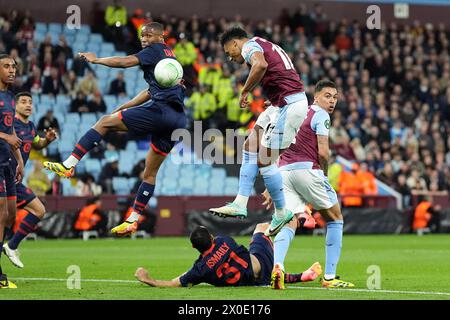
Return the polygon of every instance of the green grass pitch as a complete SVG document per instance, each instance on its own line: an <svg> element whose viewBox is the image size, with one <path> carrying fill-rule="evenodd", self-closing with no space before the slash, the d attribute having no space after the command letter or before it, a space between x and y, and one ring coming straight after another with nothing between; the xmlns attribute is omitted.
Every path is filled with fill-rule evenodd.
<svg viewBox="0 0 450 320"><path fill-rule="evenodd" d="M2 255L2 267L9 278L14 280L19 288L15 290L2 290L0 300L7 299L160 299L176 300L191 299L197 300L218 299L242 300L305 299L450 299L450 235L427 235L420 237L413 235L401 235L344 236L343 249L338 271L341 278L355 283L355 289L322 289L317 280L311 283L291 285L285 291L277 291L263 287L217 288L207 285L202 285L191 288L152 288L134 281L134 272L138 266L146 267L154 278L169 280L179 275L189 268L198 255L190 246L188 238L160 238L129 240L131 239L112 239L83 241L79 240L49 240L25 241L21 247L21 257L25 265L25 269L17 269ZM324 237L297 236L292 243L285 265L288 272L301 272L317 260L325 267ZM66 280L69 275L66 270L72 265L79 265L81 273L81 289L68 289ZM381 273L381 290L368 290L367 285L369 275L368 267L372 265L379 266ZM238 237L237 242L248 246L250 237Z"/></svg>

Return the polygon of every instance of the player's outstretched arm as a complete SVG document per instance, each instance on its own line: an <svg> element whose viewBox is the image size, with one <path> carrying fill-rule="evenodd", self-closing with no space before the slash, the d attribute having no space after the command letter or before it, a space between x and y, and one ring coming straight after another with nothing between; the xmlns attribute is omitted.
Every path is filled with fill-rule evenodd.
<svg viewBox="0 0 450 320"><path fill-rule="evenodd" d="M37 150L40 150L46 147L57 138L57 134L55 130L54 129L50 127L49 129L45 129L44 131L45 133L45 137L43 138L36 136L35 140L33 142L33 148Z"/></svg>
<svg viewBox="0 0 450 320"><path fill-rule="evenodd" d="M170 281L158 280L152 278L144 268L140 267L135 271L135 276L139 281L149 285L153 287L181 287L180 277L178 277Z"/></svg>
<svg viewBox="0 0 450 320"><path fill-rule="evenodd" d="M124 104L115 109L112 113L115 113L120 111L126 109L140 105L145 102L149 100L152 97L146 88L139 93L132 99Z"/></svg>
<svg viewBox="0 0 450 320"><path fill-rule="evenodd" d="M135 66L139 64L139 60L135 55L131 55L123 57L117 56L98 58L94 53L89 52L85 53L79 53L79 56L83 58L87 61L91 63L97 64L101 64L109 67L118 68L127 68Z"/></svg>

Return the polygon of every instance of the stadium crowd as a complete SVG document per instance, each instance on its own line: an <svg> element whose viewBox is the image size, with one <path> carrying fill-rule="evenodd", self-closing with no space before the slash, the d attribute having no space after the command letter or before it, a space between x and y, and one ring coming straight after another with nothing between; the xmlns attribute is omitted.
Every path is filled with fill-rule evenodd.
<svg viewBox="0 0 450 320"><path fill-rule="evenodd" d="M319 4L309 11L302 5L293 15L284 9L278 18L261 21L248 21L237 16L233 19L202 19L197 17L181 18L166 16L154 17L140 8L129 16L125 7L117 3L105 9L103 23L92 27L104 34L104 38L116 42L127 54L139 50L138 33L141 25L153 19L165 24L167 43L171 45L184 70L187 93L186 107L191 120L203 120L203 128L236 128L244 135L252 128L258 115L264 110L264 99L258 87L253 93L249 110L240 109L238 103L239 91L248 73L248 67L232 65L225 56L218 40L220 33L231 24L241 24L254 36L261 36L281 46L291 58L304 82L306 91L311 103L314 85L319 79L328 78L336 82L341 99L332 117L332 126L330 132L331 144L334 155L359 163L354 175L341 176L342 166L330 166L332 184L339 190L346 182L355 185L369 185L374 176L404 195L426 191L447 191L450 186L450 62L449 49L450 33L443 24L421 23L417 21L410 25L384 24L381 30L369 30L359 22L347 20L334 21L325 15ZM127 80L121 73L112 81L108 91L103 93L97 81L95 73L87 63L78 58L62 34L55 46L48 37L41 44L33 40L34 20L29 11L23 13L15 10L2 13L0 20L0 53L9 53L18 63L18 75L14 91L30 91L35 94L65 94L71 97L70 112L102 112L106 110L102 94L127 95ZM111 164L100 180L105 190L113 191L106 181L118 172ZM39 121L39 130L53 125L50 113ZM117 139L108 139L103 151L118 149ZM73 59L71 70L67 68L68 59ZM140 173L138 167L131 173L137 177ZM358 169L368 174L356 175Z"/></svg>

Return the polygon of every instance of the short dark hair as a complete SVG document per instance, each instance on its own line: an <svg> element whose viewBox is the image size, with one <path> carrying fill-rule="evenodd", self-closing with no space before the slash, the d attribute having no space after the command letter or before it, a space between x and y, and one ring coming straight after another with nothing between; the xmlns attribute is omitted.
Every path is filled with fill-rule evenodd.
<svg viewBox="0 0 450 320"><path fill-rule="evenodd" d="M315 93L316 93L320 92L323 88L332 88L337 89L337 88L336 84L332 81L328 80L321 80L316 84L315 89Z"/></svg>
<svg viewBox="0 0 450 320"><path fill-rule="evenodd" d="M152 29L161 33L161 34L164 33L164 27L161 23L157 22L151 22L144 25L144 26L149 29Z"/></svg>
<svg viewBox="0 0 450 320"><path fill-rule="evenodd" d="M246 31L240 27L233 27L233 28L226 30L220 37L220 41L222 46L223 46L228 42L234 39L241 39L248 38L248 35Z"/></svg>
<svg viewBox="0 0 450 320"><path fill-rule="evenodd" d="M16 103L18 101L20 97L24 96L32 98L32 94L31 93L27 91L22 91L24 92L20 92L15 95L15 99Z"/></svg>
<svg viewBox="0 0 450 320"><path fill-rule="evenodd" d="M0 60L7 58L13 59L7 54L0 54Z"/></svg>
<svg viewBox="0 0 450 320"><path fill-rule="evenodd" d="M190 238L193 248L197 249L200 253L202 253L206 251L211 247L212 243L212 237L210 233L206 227L202 226L197 226L191 233Z"/></svg>

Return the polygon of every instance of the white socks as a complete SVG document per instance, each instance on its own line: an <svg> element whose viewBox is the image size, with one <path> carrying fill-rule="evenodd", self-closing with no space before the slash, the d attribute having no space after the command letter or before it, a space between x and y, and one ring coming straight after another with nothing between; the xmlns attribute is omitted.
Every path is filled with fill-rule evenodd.
<svg viewBox="0 0 450 320"><path fill-rule="evenodd" d="M247 208L248 201L249 197L240 195L238 194L233 202L234 203L240 207L243 208Z"/></svg>
<svg viewBox="0 0 450 320"><path fill-rule="evenodd" d="M69 169L76 166L78 164L79 160L72 155L70 155L63 163L64 167L68 168Z"/></svg>
<svg viewBox="0 0 450 320"><path fill-rule="evenodd" d="M130 223L137 221L138 221L139 217L139 214L137 212L133 211L132 212L126 221L128 222L132 222Z"/></svg>

